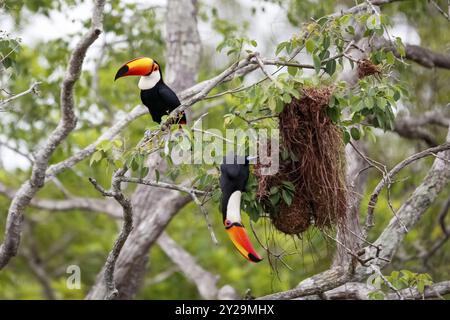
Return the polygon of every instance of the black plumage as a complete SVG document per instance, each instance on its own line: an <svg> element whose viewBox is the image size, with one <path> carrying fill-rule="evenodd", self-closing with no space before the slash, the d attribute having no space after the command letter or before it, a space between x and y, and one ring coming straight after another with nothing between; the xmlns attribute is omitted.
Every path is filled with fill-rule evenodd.
<svg viewBox="0 0 450 320"><path fill-rule="evenodd" d="M158 71L161 77L154 87L146 90L141 90L140 94L142 103L148 108L154 122L161 123L162 117L168 114L180 105L180 101L174 91L168 86L164 83L160 69ZM182 115L177 122L181 124L186 124L186 117L184 111Z"/></svg>
<svg viewBox="0 0 450 320"><path fill-rule="evenodd" d="M230 197L235 191L246 192L246 186L249 176L249 162L247 158L241 158L238 160L235 156L234 162L230 164L226 163L226 159L224 157L224 163L220 167L221 174L220 177L220 187L222 191L221 208L224 221L226 218L226 214L228 202Z"/></svg>

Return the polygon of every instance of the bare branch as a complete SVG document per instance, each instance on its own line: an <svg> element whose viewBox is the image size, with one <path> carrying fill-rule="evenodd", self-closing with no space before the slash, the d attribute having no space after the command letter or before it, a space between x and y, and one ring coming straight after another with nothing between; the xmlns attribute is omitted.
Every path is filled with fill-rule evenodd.
<svg viewBox="0 0 450 320"><path fill-rule="evenodd" d="M318 300L322 299L327 300L368 300L370 293L377 290L376 288L366 285L368 284L357 282L350 282L341 286L318 295L304 297L304 299L313 300ZM442 281L444 282L435 283L426 287L424 293L422 294L415 288L408 288L398 291L405 300L429 299L434 298L442 298L442 296L450 293L450 281ZM393 300L400 299L396 293L390 293L385 296L386 299Z"/></svg>
<svg viewBox="0 0 450 320"><path fill-rule="evenodd" d="M429 299L434 298L445 299L441 297L450 293L450 281L442 281L444 282L435 283L425 288L424 293L420 293L416 288L410 288L404 289L399 291L400 293L405 299L410 300ZM392 293L387 295L387 299L394 300L396 299L396 293Z"/></svg>
<svg viewBox="0 0 450 320"><path fill-rule="evenodd" d="M195 194L205 194L206 192L204 191L192 188L185 187L181 185L178 185L159 181L157 182L152 180L139 178L129 177L123 176L119 179L123 182L126 182L140 184L154 187L167 189L180 191L183 192L190 194L194 193Z"/></svg>
<svg viewBox="0 0 450 320"><path fill-rule="evenodd" d="M443 15L446 19L450 21L450 15L443 10L434 0L429 0L429 1L436 9L439 13Z"/></svg>
<svg viewBox="0 0 450 320"><path fill-rule="evenodd" d="M2 100L0 100L0 112L6 111L4 108L4 106L15 100L24 96L31 93L38 94L38 87L41 82L34 82L28 89L18 94L12 96L6 99Z"/></svg>
<svg viewBox="0 0 450 320"><path fill-rule="evenodd" d="M336 267L315 275L302 281L296 288L289 290L268 295L258 298L260 300L287 300L321 293L335 288L340 286L349 281L352 277L348 271L341 267Z"/></svg>
<svg viewBox="0 0 450 320"><path fill-rule="evenodd" d="M374 209L379 195L382 190L392 179L399 171L413 162L428 156L432 156L436 153L450 149L450 141L444 144L436 147L430 148L421 152L415 154L407 158L399 163L381 180L372 193L369 202L368 207L368 211L365 225L364 232L366 238L369 230L373 227L374 223Z"/></svg>
<svg viewBox="0 0 450 320"><path fill-rule="evenodd" d="M107 290L105 297L106 300L111 300L116 298L119 293L115 285L114 274L116 262L124 244L126 241L133 228L133 212L131 202L122 192L121 187L121 179L128 169L124 168L116 171L112 180L112 187L110 191L107 191L97 183L94 179L90 179L90 181L98 191L100 191L105 196L112 197L123 207L123 223L122 228L106 261L105 266L104 279Z"/></svg>

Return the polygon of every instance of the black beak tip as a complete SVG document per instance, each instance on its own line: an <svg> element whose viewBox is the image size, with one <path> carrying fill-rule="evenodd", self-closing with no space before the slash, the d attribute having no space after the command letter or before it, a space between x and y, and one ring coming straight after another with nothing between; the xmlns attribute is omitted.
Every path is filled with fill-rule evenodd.
<svg viewBox="0 0 450 320"><path fill-rule="evenodd" d="M129 70L129 67L126 65L125 65L121 67L117 72L115 76L114 81L115 81L119 78L124 76Z"/></svg>
<svg viewBox="0 0 450 320"><path fill-rule="evenodd" d="M255 256L251 253L250 254L249 252L248 257L250 260L251 261L257 263L263 260L264 259L259 258Z"/></svg>

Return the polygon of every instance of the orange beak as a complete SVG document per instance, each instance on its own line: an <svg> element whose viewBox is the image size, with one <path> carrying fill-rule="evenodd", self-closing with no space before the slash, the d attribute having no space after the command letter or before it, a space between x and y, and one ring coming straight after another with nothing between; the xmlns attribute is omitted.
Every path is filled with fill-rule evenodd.
<svg viewBox="0 0 450 320"><path fill-rule="evenodd" d="M115 76L115 80L121 77L130 76L146 76L150 74L154 71L159 69L158 64L154 63L153 59L145 57L140 57L129 61L122 66L117 72Z"/></svg>
<svg viewBox="0 0 450 320"><path fill-rule="evenodd" d="M230 238L234 245L244 258L252 262L256 263L261 261L262 259L255 250L252 245L245 229L240 223L232 223L228 220L226 220L225 223L226 230Z"/></svg>

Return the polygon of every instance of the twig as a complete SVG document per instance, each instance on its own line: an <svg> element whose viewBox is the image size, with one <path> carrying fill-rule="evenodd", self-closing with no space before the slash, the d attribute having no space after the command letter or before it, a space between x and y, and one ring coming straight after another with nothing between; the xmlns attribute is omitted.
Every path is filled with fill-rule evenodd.
<svg viewBox="0 0 450 320"><path fill-rule="evenodd" d="M277 259L287 268L292 271L293 271L292 267L291 267L283 260L283 256L290 255L284 251L278 254L274 253L270 250L268 245L264 245L257 234L252 221L250 219L250 227L255 238L260 245L267 253L269 257L269 261L273 269L272 263L270 260L270 256L272 256Z"/></svg>
<svg viewBox="0 0 450 320"><path fill-rule="evenodd" d="M209 217L207 210L205 209L203 205L198 198L195 192L191 192L189 193L193 200L195 204L199 207L205 218L206 224L207 222L207 227L210 233L212 241L216 246L218 243L218 241L213 229L212 224Z"/></svg>
<svg viewBox="0 0 450 320"><path fill-rule="evenodd" d="M270 79L273 83L277 84L277 82L275 78L273 77L271 73L267 71L263 61L262 60L259 52L255 52L254 54L254 58L256 61L258 65L263 72L269 80Z"/></svg>
<svg viewBox="0 0 450 320"><path fill-rule="evenodd" d="M121 182L125 182L141 184L150 186L155 187L162 188L184 192L189 194L196 205L198 205L205 218L207 225L208 229L210 232L213 243L217 245L218 243L217 237L216 237L211 224L208 213L203 206L203 205L198 198L197 195L204 195L208 194L204 191L192 188L188 188L183 186L162 182L157 182L152 180L121 176L120 178L119 178Z"/></svg>
<svg viewBox="0 0 450 320"><path fill-rule="evenodd" d="M448 7L449 13L447 13L433 0L429 0L429 1L438 11L440 13L448 20L450 21L450 1Z"/></svg>
<svg viewBox="0 0 450 320"><path fill-rule="evenodd" d="M28 89L18 94L12 96L6 99L0 101L0 112L6 111L5 110L3 107L13 101L26 95L30 93L38 94L38 86L42 83L40 82L34 82Z"/></svg>
<svg viewBox="0 0 450 320"><path fill-rule="evenodd" d="M421 152L415 154L405 159L399 163L390 171L387 174L378 184L372 193L369 202L367 215L364 229L363 230L365 239L366 238L369 230L373 227L374 223L374 209L380 193L386 184L389 184L392 178L401 170L413 162L436 153L450 149L450 143L446 143L436 147L430 148Z"/></svg>
<svg viewBox="0 0 450 320"><path fill-rule="evenodd" d="M397 288L395 288L389 280L383 275L378 267L372 264L371 263L370 267L374 272L378 274L378 275L393 292L398 296L400 300L404 300L405 299L404 297Z"/></svg>
<svg viewBox="0 0 450 320"><path fill-rule="evenodd" d="M201 190L190 188L185 187L180 185L172 184L164 182L157 182L152 180L130 177L122 176L119 178L121 182L124 182L140 184L146 185L154 187L169 189L184 192L189 194L193 193L197 195L201 195L206 193L207 192Z"/></svg>

